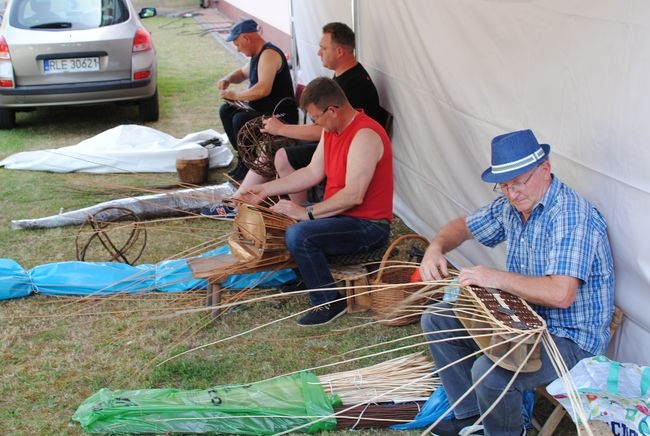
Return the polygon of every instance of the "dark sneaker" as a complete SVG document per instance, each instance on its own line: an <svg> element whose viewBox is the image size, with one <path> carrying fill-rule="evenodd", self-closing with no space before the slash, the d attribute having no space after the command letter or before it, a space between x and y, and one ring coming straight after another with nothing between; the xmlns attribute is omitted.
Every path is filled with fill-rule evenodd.
<svg viewBox="0 0 650 436"><path fill-rule="evenodd" d="M456 436L463 432L463 434L482 435L481 426L476 426L476 428L470 428L474 423L478 417L478 415L467 418L446 420L442 421L432 429L432 434L443 436Z"/></svg>
<svg viewBox="0 0 650 436"><path fill-rule="evenodd" d="M305 284L302 280L298 279L298 280L278 286L278 290L282 293L296 292L299 291L306 290L307 288Z"/></svg>
<svg viewBox="0 0 650 436"><path fill-rule="evenodd" d="M345 300L340 301L335 301L325 305L315 307L308 312L301 318L296 323L301 326L310 326L323 325L328 323L347 312L347 304Z"/></svg>
<svg viewBox="0 0 650 436"><path fill-rule="evenodd" d="M209 217L227 219L234 219L237 213L237 209L222 202L204 207L200 210L200 214L204 216Z"/></svg>

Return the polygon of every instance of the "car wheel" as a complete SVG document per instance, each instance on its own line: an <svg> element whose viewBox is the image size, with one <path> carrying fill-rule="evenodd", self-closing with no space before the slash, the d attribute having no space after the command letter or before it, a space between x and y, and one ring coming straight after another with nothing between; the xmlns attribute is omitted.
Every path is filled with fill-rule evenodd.
<svg viewBox="0 0 650 436"><path fill-rule="evenodd" d="M152 97L145 99L139 101L139 117L141 121L145 122L149 122L158 121L159 117L159 109L158 94L156 89L155 93Z"/></svg>
<svg viewBox="0 0 650 436"><path fill-rule="evenodd" d="M0 129L5 130L9 130L15 128L15 110L6 108L0 108Z"/></svg>

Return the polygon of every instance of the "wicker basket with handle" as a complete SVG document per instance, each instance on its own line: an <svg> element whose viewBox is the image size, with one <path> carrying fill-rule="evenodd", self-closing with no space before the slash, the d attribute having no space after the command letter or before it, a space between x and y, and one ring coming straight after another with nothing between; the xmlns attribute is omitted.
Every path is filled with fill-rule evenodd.
<svg viewBox="0 0 650 436"><path fill-rule="evenodd" d="M399 237L389 246L382 259L380 266L373 284L378 285L387 285L385 289L380 287L372 292L372 308L373 318L384 325L399 326L411 324L418 321L422 310L417 307L423 305L426 301L416 301L408 305L399 304L423 286L419 284L410 284L410 278L419 266L418 253L424 253L428 244L428 239L416 234L407 234Z"/></svg>

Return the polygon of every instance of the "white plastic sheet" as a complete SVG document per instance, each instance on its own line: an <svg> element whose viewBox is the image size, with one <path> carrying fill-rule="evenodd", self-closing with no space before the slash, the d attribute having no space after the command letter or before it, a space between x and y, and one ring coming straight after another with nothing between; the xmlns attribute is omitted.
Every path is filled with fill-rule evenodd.
<svg viewBox="0 0 650 436"><path fill-rule="evenodd" d="M40 150L16 153L0 161L0 165L8 169L23 170L36 170L56 172L121 173L134 172L176 172L176 154L179 150L191 148L201 148L200 142L219 137L223 145L209 149L209 168L229 166L234 156L228 145L227 136L210 129L190 134L180 139L149 127L137 125L121 125L87 139L75 145L54 149Z"/></svg>

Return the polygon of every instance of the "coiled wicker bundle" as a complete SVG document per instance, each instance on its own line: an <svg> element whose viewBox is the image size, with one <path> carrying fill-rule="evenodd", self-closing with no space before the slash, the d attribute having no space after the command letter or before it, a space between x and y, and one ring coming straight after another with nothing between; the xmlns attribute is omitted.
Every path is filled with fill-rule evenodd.
<svg viewBox="0 0 650 436"><path fill-rule="evenodd" d="M144 224L134 212L128 208L111 206L102 208L88 217L77 233L75 240L77 259L83 261L91 259L114 262L119 262L132 265L142 256L147 243L147 230Z"/></svg>
<svg viewBox="0 0 650 436"><path fill-rule="evenodd" d="M415 301L406 307L400 303L423 286L419 284L411 284L410 279L413 273L419 268L418 253L423 253L428 245L428 239L416 234L408 234L399 237L390 245L383 257L373 285L386 285L386 287L377 289L373 292L371 297L373 318L383 324L393 326L407 325L417 322L421 313L421 308L417 308L425 304L425 299Z"/></svg>

